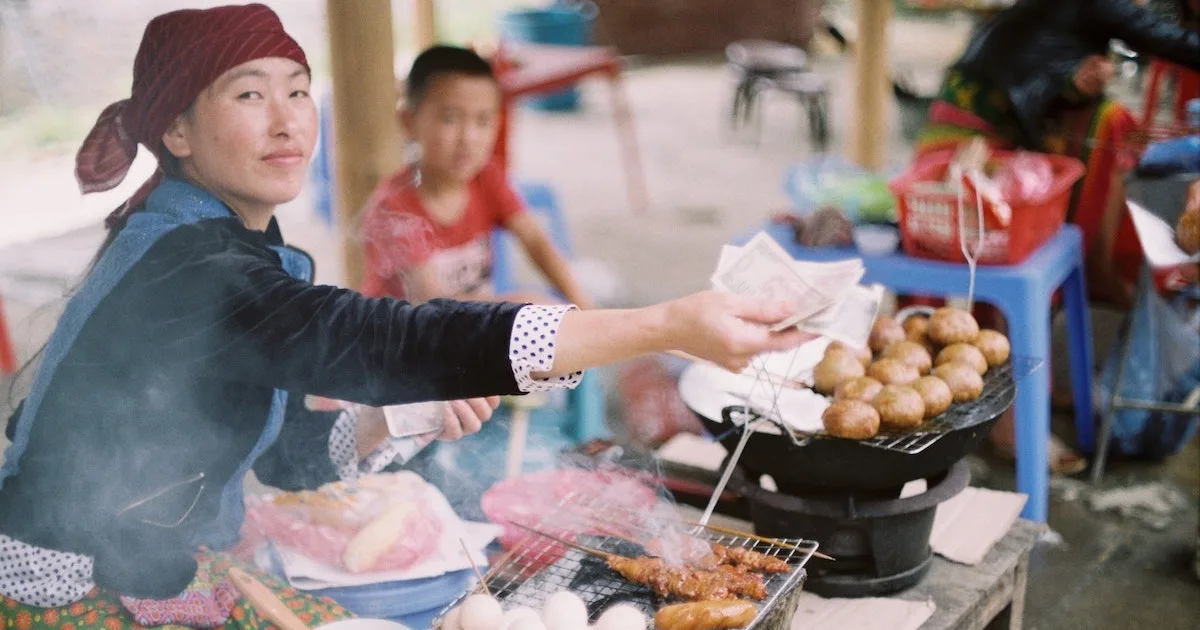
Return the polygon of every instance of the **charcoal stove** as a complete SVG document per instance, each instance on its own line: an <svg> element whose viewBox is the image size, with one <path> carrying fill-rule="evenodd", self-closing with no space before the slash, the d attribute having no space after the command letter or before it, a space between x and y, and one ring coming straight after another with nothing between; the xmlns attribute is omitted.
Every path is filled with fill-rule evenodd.
<svg viewBox="0 0 1200 630"><path fill-rule="evenodd" d="M933 558L929 542L937 506L962 491L969 483L969 471L962 459L979 444L1015 399L1017 382L1040 367L1041 361L1016 358L987 372L983 393L975 401L954 404L944 413L911 430L883 434L868 440L849 440L821 434L796 434L775 421L771 431L758 431L770 415L744 406L728 406L718 410L688 404L710 431L733 453L745 430L752 431L726 488L744 499L757 534L768 537L805 537L819 542L822 551L838 559L834 562L813 558L805 589L829 597L867 597L892 593L917 584L926 573ZM927 489L918 495L900 498L906 483L924 480ZM778 491L763 490L759 480L770 475Z"/></svg>
<svg viewBox="0 0 1200 630"><path fill-rule="evenodd" d="M969 483L969 469L965 461L958 461L949 470L926 478L927 489L921 493L901 498L901 489L832 490L821 487L804 488L794 487L787 493L766 490L740 470L735 470L729 488L746 499L756 533L768 537L794 537L799 532L819 542L822 550L837 560L829 561L814 557L808 564L807 590L826 597L869 597L893 593L917 584L928 571L932 558L930 539L937 506L961 492Z"/></svg>

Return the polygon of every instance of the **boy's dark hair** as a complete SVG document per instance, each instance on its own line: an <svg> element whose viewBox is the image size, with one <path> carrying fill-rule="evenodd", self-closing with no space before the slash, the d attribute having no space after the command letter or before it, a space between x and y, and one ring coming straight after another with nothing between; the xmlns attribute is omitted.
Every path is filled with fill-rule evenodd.
<svg viewBox="0 0 1200 630"><path fill-rule="evenodd" d="M417 56L413 63L408 76L405 94L408 107L415 109L425 97L431 84L438 78L450 75L474 77L496 78L491 65L474 51L465 48L441 45L437 45L427 49Z"/></svg>

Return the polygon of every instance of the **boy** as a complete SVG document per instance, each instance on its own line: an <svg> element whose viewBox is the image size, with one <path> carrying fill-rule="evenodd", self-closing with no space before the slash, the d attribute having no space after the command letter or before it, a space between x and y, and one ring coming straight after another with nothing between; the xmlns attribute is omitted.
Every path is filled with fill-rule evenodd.
<svg viewBox="0 0 1200 630"><path fill-rule="evenodd" d="M364 294L401 297L417 303L444 296L463 300L553 302L553 298L537 295L496 295L491 280L490 232L499 226L515 234L536 266L565 300L585 309L591 306L563 255L557 251L534 216L527 212L492 158L501 112L501 91L489 63L471 50L447 46L433 46L415 58L407 82L400 120L408 136L421 151L415 163L379 183L363 216L365 263Z"/></svg>

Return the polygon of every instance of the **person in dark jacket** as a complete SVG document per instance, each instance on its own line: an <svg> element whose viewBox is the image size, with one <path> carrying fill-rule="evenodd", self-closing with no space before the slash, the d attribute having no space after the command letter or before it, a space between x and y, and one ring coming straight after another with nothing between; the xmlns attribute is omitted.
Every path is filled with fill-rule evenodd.
<svg viewBox="0 0 1200 630"><path fill-rule="evenodd" d="M1084 163L1088 172L1074 190L1067 218L1084 232L1089 288L1094 298L1113 304L1128 306L1143 256L1125 206L1122 172L1132 166L1127 144L1138 123L1125 107L1105 97L1105 89L1115 70L1107 57L1112 40L1120 40L1138 52L1200 71L1200 34L1130 0L1019 0L1013 6L987 17L974 33L964 53L947 72L940 91L917 141L916 159L955 149L980 136L996 149L1020 149L1074 156ZM1050 468L1059 473L1082 471L1087 462L1057 439L1052 439ZM993 430L992 443L1011 457L1013 449L1013 425L1010 413ZM995 311L983 307L978 314L984 324L1002 329L1003 325ZM1192 12L1200 3L1195 0L1182 0Z"/></svg>
<svg viewBox="0 0 1200 630"><path fill-rule="evenodd" d="M738 370L758 353L794 347L804 340L799 332L770 332L790 308L707 291L656 306L622 311L580 311L572 307L434 300L419 306L312 283L312 260L286 243L273 216L275 206L297 197L313 147L317 124L306 57L269 8L258 4L170 12L149 22L136 57L132 96L105 109L79 151L76 174L84 193L110 189L124 178L141 143L156 156L162 169L110 218L110 238L78 292L71 298L40 359L30 392L5 428L11 442L0 471L0 614L18 627L260 624L223 579L230 560L221 554L237 541L244 514L242 481L251 469L279 487L311 488L328 481L353 478L373 456L390 448L377 406L455 400L445 418L444 438L477 430L496 404L495 396L574 386L582 369L675 348ZM337 605L286 591L293 609L318 622L347 614ZM319 415L303 408L307 394L356 403L358 412Z"/></svg>

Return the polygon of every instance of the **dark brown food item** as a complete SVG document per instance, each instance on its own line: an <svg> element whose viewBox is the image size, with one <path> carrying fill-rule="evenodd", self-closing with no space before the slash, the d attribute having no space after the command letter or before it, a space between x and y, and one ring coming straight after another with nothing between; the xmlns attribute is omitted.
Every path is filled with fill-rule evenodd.
<svg viewBox="0 0 1200 630"><path fill-rule="evenodd" d="M747 570L782 574L789 573L791 569L787 562L777 557L768 555L755 551L739 547L729 547L719 544L712 544L712 554L720 564L736 566Z"/></svg>
<svg viewBox="0 0 1200 630"><path fill-rule="evenodd" d="M724 602L707 601L668 605L658 610L654 618L655 629L663 630L725 630L741 628L753 621L758 612L756 605L750 601L737 600Z"/></svg>
<svg viewBox="0 0 1200 630"><path fill-rule="evenodd" d="M810 215L801 219L796 228L796 239L799 244L808 247L826 247L851 245L853 241L852 237L854 225L839 208L830 206L822 208Z"/></svg>
<svg viewBox="0 0 1200 630"><path fill-rule="evenodd" d="M893 384L900 385L905 385L913 382L921 376L918 370L910 365L897 359L883 358L872 363L867 369L866 374L885 385Z"/></svg>
<svg viewBox="0 0 1200 630"><path fill-rule="evenodd" d="M608 566L628 581L648 586L662 597L675 597L694 601L725 600L735 599L739 595L762 601L769 595L761 575L726 565L722 565L713 571L698 570L686 567L672 567L660 558L643 557L633 558L611 555L607 559Z"/></svg>
<svg viewBox="0 0 1200 630"><path fill-rule="evenodd" d="M977 321L970 313L956 308L944 307L936 310L930 320L928 335L933 342L941 346L947 346L957 343L970 343L978 336L979 328Z"/></svg>
<svg viewBox="0 0 1200 630"><path fill-rule="evenodd" d="M976 399L982 394L983 386L982 378L976 370L969 365L959 362L949 362L935 368L933 374L945 382L950 388L955 402L966 402Z"/></svg>
<svg viewBox="0 0 1200 630"><path fill-rule="evenodd" d="M814 390L822 394L832 394L839 385L847 381L865 375L865 369L861 362L855 357L847 353L841 352L835 352L830 354L814 368Z"/></svg>
<svg viewBox="0 0 1200 630"><path fill-rule="evenodd" d="M947 363L956 362L967 364L982 376L987 372L989 364L983 353L976 346L966 343L957 343L946 347L937 355L936 362L939 366Z"/></svg>
<svg viewBox="0 0 1200 630"><path fill-rule="evenodd" d="M925 315L913 314L904 319L902 326L908 339L916 341L924 337L927 333L929 325L929 316Z"/></svg>
<svg viewBox="0 0 1200 630"><path fill-rule="evenodd" d="M935 376L924 376L910 386L921 395L925 405L925 418L932 418L946 411L953 401L953 394L947 383Z"/></svg>
<svg viewBox="0 0 1200 630"><path fill-rule="evenodd" d="M889 344L906 339L904 330L892 317L884 315L879 315L874 323L869 338L869 346L872 351L877 353L883 351Z"/></svg>
<svg viewBox="0 0 1200 630"><path fill-rule="evenodd" d="M1194 255L1200 252L1200 209L1193 209L1183 213L1178 220L1176 227L1176 239L1177 243L1182 250L1189 255Z"/></svg>
<svg viewBox="0 0 1200 630"><path fill-rule="evenodd" d="M980 350L990 367L995 367L1003 364L1008 361L1011 351L1010 343L1007 337L998 331L986 329L980 331L979 335L972 344Z"/></svg>
<svg viewBox="0 0 1200 630"><path fill-rule="evenodd" d="M870 377L863 376L842 383L835 391L835 400L857 400L870 403L883 387L882 383Z"/></svg>
<svg viewBox="0 0 1200 630"><path fill-rule="evenodd" d="M912 387L900 385L886 385L875 399L873 404L879 414L882 425L889 428L912 428L921 424L925 417L925 406L922 396Z"/></svg>
<svg viewBox="0 0 1200 630"><path fill-rule="evenodd" d="M875 436L878 432L880 424L880 416L874 407L867 403L855 400L841 400L833 402L824 412L822 418L826 432L836 437L851 439L868 439Z"/></svg>
<svg viewBox="0 0 1200 630"><path fill-rule="evenodd" d="M872 354L869 348L854 348L840 341L833 341L827 348L824 356L827 357L832 353L837 352L845 352L854 356L866 367L873 359Z"/></svg>
<svg viewBox="0 0 1200 630"><path fill-rule="evenodd" d="M905 340L895 342L885 348L881 356L883 358L896 359L913 367L921 374L928 374L932 368L932 357L926 348L918 342Z"/></svg>

